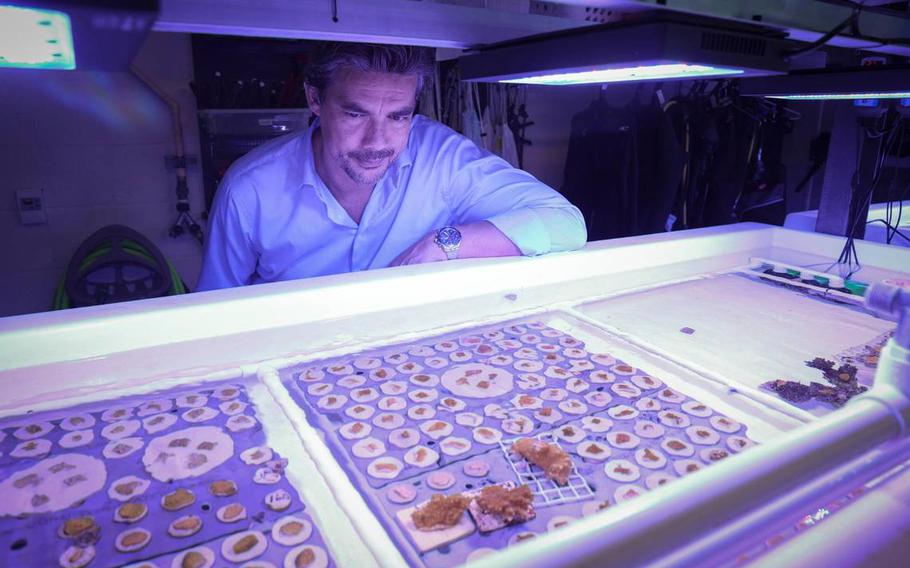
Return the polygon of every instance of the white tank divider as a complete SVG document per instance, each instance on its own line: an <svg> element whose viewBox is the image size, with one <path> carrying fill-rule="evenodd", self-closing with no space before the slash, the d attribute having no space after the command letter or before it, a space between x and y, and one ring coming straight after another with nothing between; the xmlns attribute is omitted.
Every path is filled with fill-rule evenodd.
<svg viewBox="0 0 910 568"><path fill-rule="evenodd" d="M90 384L76 388L58 390L23 401L17 401L14 405L4 408L0 407L0 419L21 414L27 409L32 412L62 410L78 405L107 401L116 398L150 394L158 391L175 389L183 387L189 389L209 383L236 380L247 376L240 367L231 367L199 375L180 375L169 378L157 378L153 380L139 378L117 382L115 386L107 384L101 386Z"/></svg>
<svg viewBox="0 0 910 568"><path fill-rule="evenodd" d="M303 411L293 400L281 381L276 369L268 366L259 366L259 378L281 410L291 423L310 459L312 468L320 475L330 492L317 502L312 502L312 508L320 513L320 517L328 516L329 512L341 510L346 518L335 518L340 522L349 522L370 555L368 559L357 556L355 547L347 551L338 546L332 548L338 555L338 565L364 567L372 566L393 567L403 567L408 565L377 519L359 494L354 490L345 473L319 435L309 424ZM328 540L332 538L330 530L322 529Z"/></svg>
<svg viewBox="0 0 910 568"><path fill-rule="evenodd" d="M260 361L254 367L269 367L280 371L291 367L302 366L314 361L320 361L370 350L380 350L391 345L406 344L432 337L443 336L478 327L551 314L555 315L562 314L577 318L602 329L605 325L573 309L580 302L576 299L531 308L491 314L483 318L394 335L360 343L347 343L332 349L323 349L312 352L304 352ZM653 284L642 285L585 298L585 303L595 302L690 281L710 278L719 275L737 271L739 268L672 279ZM627 337L619 332L609 331L630 343ZM796 417L803 422L812 415Z"/></svg>
<svg viewBox="0 0 910 568"><path fill-rule="evenodd" d="M248 364L241 367L242 376L245 378L258 378L259 376L260 364Z"/></svg>
<svg viewBox="0 0 910 568"><path fill-rule="evenodd" d="M315 361L323 361L366 351L381 351L392 346L412 343L439 336L444 336L479 327L495 325L501 322L523 319L539 315L558 313L563 310L561 303L553 306L539 307L511 312L492 314L484 318L395 335L364 342L346 343L335 348L297 354L264 360L256 364L254 368L266 367L279 371L293 367L302 366Z"/></svg>
<svg viewBox="0 0 910 568"><path fill-rule="evenodd" d="M717 374L682 359L649 343L642 341L632 334L626 333L597 319L591 317L572 306L564 310L572 316L613 336L622 340L631 345L652 355L668 361L725 388L728 394L738 394L762 404L801 422L808 422L817 418L813 415L779 399L775 396L745 385L738 384Z"/></svg>
<svg viewBox="0 0 910 568"><path fill-rule="evenodd" d="M339 507L308 451L302 444L295 427L287 427L294 422L288 417L272 392L272 388L258 375L249 390L251 400L263 414L261 421L265 429L268 445L289 461L285 472L294 487L302 496L308 513L314 518L336 564L342 566L354 565L372 566L376 565L371 552L352 527L349 520ZM266 373L275 371L262 369Z"/></svg>

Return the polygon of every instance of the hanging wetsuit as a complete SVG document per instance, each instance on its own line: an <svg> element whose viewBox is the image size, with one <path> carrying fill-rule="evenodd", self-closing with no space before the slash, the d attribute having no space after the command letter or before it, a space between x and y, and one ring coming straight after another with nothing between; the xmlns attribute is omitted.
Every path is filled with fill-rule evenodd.
<svg viewBox="0 0 910 568"><path fill-rule="evenodd" d="M656 99L647 104L642 104L636 99L624 107L613 108L600 98L572 119L572 127L562 193L585 214L590 241L663 231L677 190L682 162L682 154L671 124Z"/></svg>
<svg viewBox="0 0 910 568"><path fill-rule="evenodd" d="M735 210L737 199L747 179L749 168L749 154L756 123L753 119L731 107L716 110L716 124L719 140L714 166L710 198L705 201L702 221L704 226L712 226L733 223L737 221Z"/></svg>
<svg viewBox="0 0 910 568"><path fill-rule="evenodd" d="M637 204L638 170L635 114L625 109L612 109L605 101L598 99L587 108L573 117L562 193L583 212L588 230L588 240L593 241L635 234L637 227Z"/></svg>
<svg viewBox="0 0 910 568"><path fill-rule="evenodd" d="M638 211L638 234L647 234L665 231L667 220L672 211L681 177L684 160L684 152L676 136L672 123L655 95L648 104L637 105L639 174Z"/></svg>

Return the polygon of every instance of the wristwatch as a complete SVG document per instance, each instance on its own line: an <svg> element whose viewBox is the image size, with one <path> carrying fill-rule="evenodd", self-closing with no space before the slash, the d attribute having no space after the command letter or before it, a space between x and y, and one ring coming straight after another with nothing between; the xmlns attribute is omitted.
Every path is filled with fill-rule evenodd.
<svg viewBox="0 0 910 568"><path fill-rule="evenodd" d="M461 233L455 227L447 226L437 230L434 241L445 253L448 260L452 260L457 258L462 238Z"/></svg>

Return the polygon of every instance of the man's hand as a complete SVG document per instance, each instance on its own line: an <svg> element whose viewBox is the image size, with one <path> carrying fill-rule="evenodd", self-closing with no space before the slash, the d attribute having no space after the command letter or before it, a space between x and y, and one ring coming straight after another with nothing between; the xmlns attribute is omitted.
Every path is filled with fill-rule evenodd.
<svg viewBox="0 0 910 568"><path fill-rule="evenodd" d="M441 261L447 260L446 254L442 250L435 242L435 231L425 236L419 240L413 245L400 254L389 266L398 266Z"/></svg>

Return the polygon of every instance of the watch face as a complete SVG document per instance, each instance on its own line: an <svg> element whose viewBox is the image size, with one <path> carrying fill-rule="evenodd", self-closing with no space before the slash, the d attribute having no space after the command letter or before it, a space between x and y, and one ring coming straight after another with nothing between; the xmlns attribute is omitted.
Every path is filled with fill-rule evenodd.
<svg viewBox="0 0 910 568"><path fill-rule="evenodd" d="M436 241L443 246L455 246L461 243L461 235L459 231L453 227L444 227L437 232Z"/></svg>

